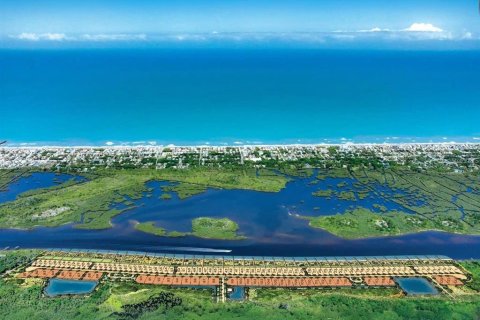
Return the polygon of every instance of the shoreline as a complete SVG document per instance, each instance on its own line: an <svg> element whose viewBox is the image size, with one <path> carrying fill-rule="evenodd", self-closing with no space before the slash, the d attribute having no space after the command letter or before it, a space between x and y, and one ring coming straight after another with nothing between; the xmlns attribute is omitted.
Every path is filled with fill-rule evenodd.
<svg viewBox="0 0 480 320"><path fill-rule="evenodd" d="M415 254L411 255L369 255L347 256L338 255L324 256L269 256L261 255L257 256L253 255L215 255L215 258L223 257L232 260L252 260L251 257L261 257L267 260L269 259L298 261L299 258L318 260L322 260L338 262L339 260L350 261L358 261L359 259L375 261L379 259L388 260L397 260L423 258L453 260L460 260L442 254L420 255ZM110 254L132 256L140 256L163 257L168 256L173 257L186 258L190 256L190 255L182 253L175 254L175 253L151 251L123 250L95 249L73 248L58 248L52 247L48 248L36 247L23 247L21 248L6 248L0 249L0 252L20 250L40 250L46 252L55 252L95 254ZM213 254L193 254L191 258L200 259L205 259L211 257ZM226 253L219 249L210 249L220 253Z"/></svg>
<svg viewBox="0 0 480 320"><path fill-rule="evenodd" d="M67 148L78 149L99 148L106 149L113 149L158 148L246 148L251 148L258 147L267 148L290 147L327 147L331 146L340 147L348 147L391 146L446 146L465 145L480 146L480 137L471 141L443 141L421 142L358 142L347 141L336 143L328 143L324 142L316 143L282 143L234 144L165 144L137 144L133 143L103 144L66 144L14 143L7 143L0 146L0 149L37 149L42 148L63 149Z"/></svg>

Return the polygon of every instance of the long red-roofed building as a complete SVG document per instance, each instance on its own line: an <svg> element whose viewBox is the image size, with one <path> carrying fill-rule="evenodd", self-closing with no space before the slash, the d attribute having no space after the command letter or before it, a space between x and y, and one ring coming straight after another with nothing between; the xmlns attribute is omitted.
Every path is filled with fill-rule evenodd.
<svg viewBox="0 0 480 320"><path fill-rule="evenodd" d="M351 281L347 278L342 277L320 278L312 278L308 277L300 278L253 278L254 277L246 278L236 277L234 278L229 278L226 283L231 286L263 287L348 287L352 286Z"/></svg>
<svg viewBox="0 0 480 320"><path fill-rule="evenodd" d="M396 285L392 278L390 277L364 277L363 279L366 285L371 286L394 286Z"/></svg>
<svg viewBox="0 0 480 320"><path fill-rule="evenodd" d="M444 285L461 286L465 284L460 280L457 278L453 276L435 276L433 277L436 282L441 285Z"/></svg>
<svg viewBox="0 0 480 320"><path fill-rule="evenodd" d="M137 283L146 284L164 285L185 286L217 286L221 284L219 278L213 277L200 277L192 276L190 277L162 276L142 275L137 276L136 281Z"/></svg>

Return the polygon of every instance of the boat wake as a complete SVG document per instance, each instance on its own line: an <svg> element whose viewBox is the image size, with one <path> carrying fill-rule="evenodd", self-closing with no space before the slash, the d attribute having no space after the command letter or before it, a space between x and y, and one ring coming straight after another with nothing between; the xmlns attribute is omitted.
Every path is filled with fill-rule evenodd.
<svg viewBox="0 0 480 320"><path fill-rule="evenodd" d="M218 253L228 253L232 252L232 250L226 249L218 249L208 248L190 247L186 247L166 246L160 246L162 247L157 247L158 249L172 251L180 251L199 252Z"/></svg>

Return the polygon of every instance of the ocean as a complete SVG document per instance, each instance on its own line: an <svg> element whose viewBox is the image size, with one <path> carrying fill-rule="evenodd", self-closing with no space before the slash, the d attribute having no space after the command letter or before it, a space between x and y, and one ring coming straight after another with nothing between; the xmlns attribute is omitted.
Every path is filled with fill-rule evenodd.
<svg viewBox="0 0 480 320"><path fill-rule="evenodd" d="M10 144L112 144L247 144L361 142L379 142L480 141L480 52L474 51L389 51L281 49L236 49L98 49L68 50L0 50L0 141L8 140Z"/></svg>

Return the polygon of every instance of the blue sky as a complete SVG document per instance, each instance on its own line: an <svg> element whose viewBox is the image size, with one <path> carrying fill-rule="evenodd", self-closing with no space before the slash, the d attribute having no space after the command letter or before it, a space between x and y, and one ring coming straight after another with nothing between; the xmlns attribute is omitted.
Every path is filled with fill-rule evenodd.
<svg viewBox="0 0 480 320"><path fill-rule="evenodd" d="M386 42L457 42L480 42L480 20L477 0L277 0L273 1L259 0L179 0L173 1L131 0L0 0L0 45L7 46L11 43L42 42L62 43L117 42L181 42L238 41L246 40L263 41L283 40L296 42L327 43L361 42L365 43Z"/></svg>

